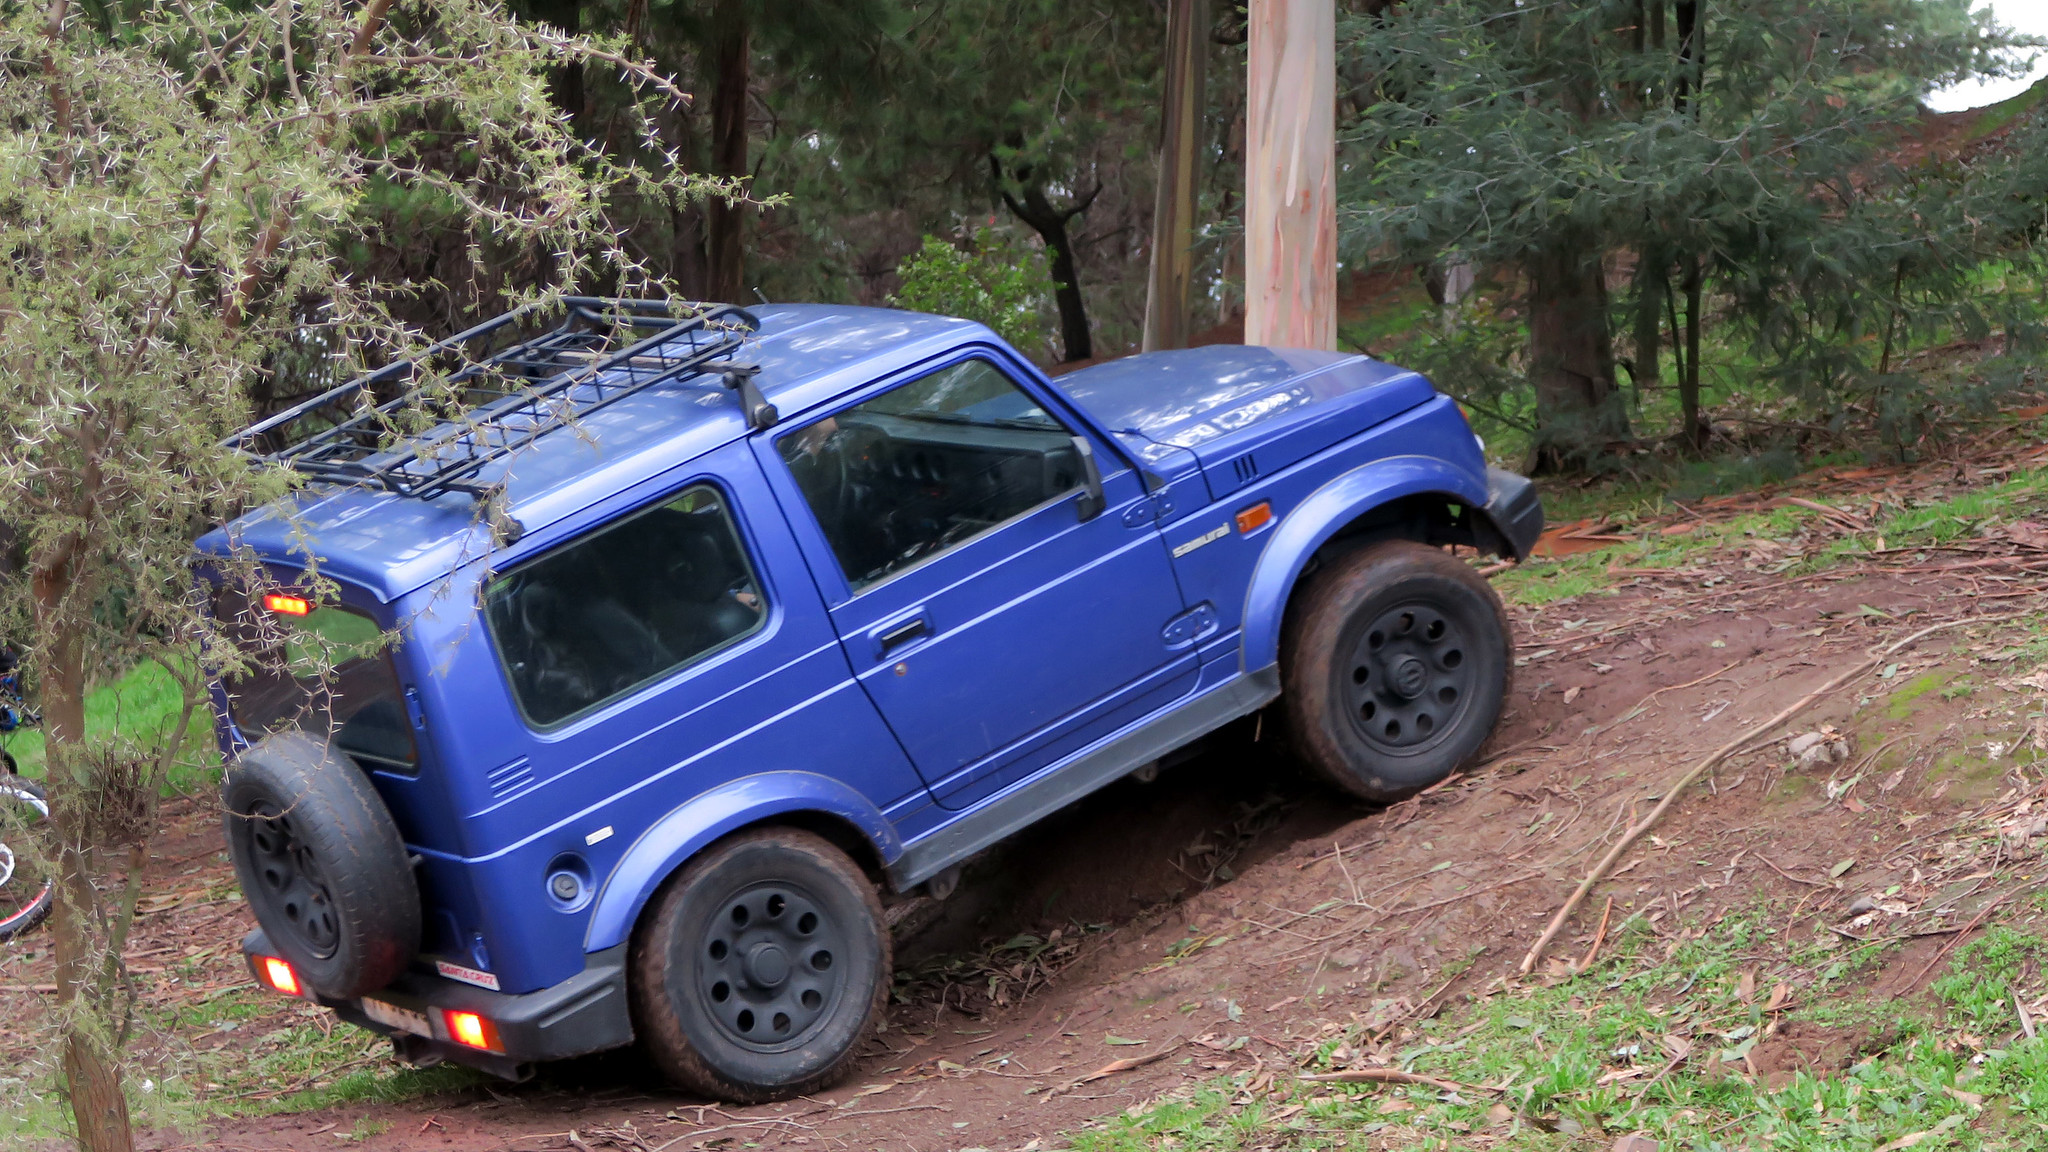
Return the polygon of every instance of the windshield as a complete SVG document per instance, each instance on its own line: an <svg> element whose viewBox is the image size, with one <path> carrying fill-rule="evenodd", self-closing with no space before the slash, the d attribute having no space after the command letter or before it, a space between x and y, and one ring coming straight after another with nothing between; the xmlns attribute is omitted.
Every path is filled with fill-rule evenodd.
<svg viewBox="0 0 2048 1152"><path fill-rule="evenodd" d="M329 740L336 748L372 768L409 773L417 769L417 752L386 636L368 615L342 606L316 603L292 593L271 593L255 604L240 589L224 588L215 597L215 615L248 660L246 669L225 679L231 717L245 738L253 742L268 734L295 728Z"/></svg>

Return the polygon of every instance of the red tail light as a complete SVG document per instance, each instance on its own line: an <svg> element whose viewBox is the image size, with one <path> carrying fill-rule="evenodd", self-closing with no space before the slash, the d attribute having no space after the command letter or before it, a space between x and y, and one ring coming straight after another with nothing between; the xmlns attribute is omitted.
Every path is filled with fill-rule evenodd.
<svg viewBox="0 0 2048 1152"><path fill-rule="evenodd" d="M310 614L312 603L305 598L277 593L263 595L262 603L266 610L279 614L302 617Z"/></svg>
<svg viewBox="0 0 2048 1152"><path fill-rule="evenodd" d="M443 1014L449 1036L454 1042L472 1048L494 1052L503 1052L495 1026L490 1020L474 1012L444 1009Z"/></svg>
<svg viewBox="0 0 2048 1152"><path fill-rule="evenodd" d="M296 997L302 996L302 985L295 971L288 962L279 958L263 956L254 958L254 966L260 980L274 990L286 995Z"/></svg>

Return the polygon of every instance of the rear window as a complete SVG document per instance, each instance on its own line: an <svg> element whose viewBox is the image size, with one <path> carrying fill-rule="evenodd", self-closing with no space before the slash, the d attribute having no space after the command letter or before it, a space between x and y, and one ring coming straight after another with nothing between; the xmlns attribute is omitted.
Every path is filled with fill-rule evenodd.
<svg viewBox="0 0 2048 1152"><path fill-rule="evenodd" d="M338 749L372 768L409 773L417 770L417 751L387 637L371 617L354 609L317 602L285 591L254 599L237 588L223 588L215 598L215 615L248 659L249 668L225 680L231 717L244 736L252 741L278 731L298 729L328 740Z"/></svg>
<svg viewBox="0 0 2048 1152"><path fill-rule="evenodd" d="M714 488L699 485L511 570L491 582L486 593L486 615L519 706L530 723L543 728L559 724L727 646L758 629L766 617L766 603L725 502Z"/></svg>

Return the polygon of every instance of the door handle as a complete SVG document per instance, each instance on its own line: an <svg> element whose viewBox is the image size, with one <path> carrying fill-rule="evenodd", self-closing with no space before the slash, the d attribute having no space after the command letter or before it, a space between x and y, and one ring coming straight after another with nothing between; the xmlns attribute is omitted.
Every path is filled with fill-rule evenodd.
<svg viewBox="0 0 2048 1152"><path fill-rule="evenodd" d="M892 649L930 632L928 620L921 614L915 617L878 629L875 635L880 651L886 653Z"/></svg>

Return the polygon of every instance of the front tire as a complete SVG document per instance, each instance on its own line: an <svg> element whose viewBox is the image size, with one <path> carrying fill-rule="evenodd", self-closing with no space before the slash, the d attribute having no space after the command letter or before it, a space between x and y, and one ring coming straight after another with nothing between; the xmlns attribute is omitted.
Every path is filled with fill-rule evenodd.
<svg viewBox="0 0 2048 1152"><path fill-rule="evenodd" d="M1509 622L1496 592L1473 568L1441 550L1409 541L1385 541L1345 553L1309 578L1290 611L1283 651L1284 699L1294 743L1311 766L1338 786L1368 801L1399 801L1444 779L1483 745L1500 715L1511 669Z"/></svg>
<svg viewBox="0 0 2048 1152"><path fill-rule="evenodd" d="M732 835L693 859L658 895L635 938L630 986L637 1029L650 1056L673 1083L689 1091L732 1102L757 1103L815 1092L840 1079L884 1010L891 967L890 939L876 890L851 859L821 837L794 828L765 828Z"/></svg>

